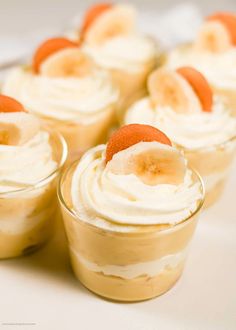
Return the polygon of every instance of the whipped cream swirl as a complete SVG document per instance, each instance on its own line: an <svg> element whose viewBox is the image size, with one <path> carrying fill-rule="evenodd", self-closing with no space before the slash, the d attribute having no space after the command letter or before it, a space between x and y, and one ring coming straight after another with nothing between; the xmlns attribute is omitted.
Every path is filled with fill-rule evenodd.
<svg viewBox="0 0 236 330"><path fill-rule="evenodd" d="M157 52L156 46L151 38L135 35L129 35L125 36L121 36L112 38L102 44L103 45L96 46L84 45L84 51L88 53L97 63L103 67L110 69L117 69L124 70L130 72L138 72L141 70L145 70L147 65L152 64L155 60Z"/></svg>
<svg viewBox="0 0 236 330"><path fill-rule="evenodd" d="M50 175L57 167L57 163L53 160L51 147L49 141L49 133L45 131L40 130L34 137L24 144L15 146L11 145L0 145L0 192L9 192L23 187L19 184L34 184ZM10 181L12 184L8 185Z"/></svg>
<svg viewBox="0 0 236 330"><path fill-rule="evenodd" d="M203 51L195 50L193 46L180 47L174 50L168 54L166 66L172 68L176 68L182 66L188 65L194 67L204 74L212 85L219 88L223 88L236 89L236 47L233 47L229 50L224 52L218 53L214 53L207 51Z"/></svg>
<svg viewBox="0 0 236 330"><path fill-rule="evenodd" d="M169 107L152 107L149 98L144 98L136 103L128 110L125 120L126 124L135 123L146 124L154 126L164 131L173 142L183 147L190 149L194 149L215 146L225 142L232 138L236 135L236 120L231 116L222 103L217 100L214 101L212 112L186 113L183 114L177 113Z"/></svg>
<svg viewBox="0 0 236 330"><path fill-rule="evenodd" d="M95 70L91 75L80 78L75 77L57 78L48 77L34 74L29 70L20 67L14 69L8 76L3 86L3 92L18 99L24 106L28 110L38 115L55 119L78 122L84 124L88 124L92 123L98 119L108 107L116 102L118 98L118 93L112 84L110 76L107 72L99 69Z"/></svg>
<svg viewBox="0 0 236 330"><path fill-rule="evenodd" d="M85 154L77 166L72 177L71 192L71 196L74 210L82 220L86 221L98 226L120 231L130 231L133 226L137 226L163 224L174 224L182 221L192 214L196 209L202 196L200 182L193 182L191 170L187 170L183 184L178 185L162 184L152 186L144 184L135 174L121 175L114 174L105 167L105 145L101 145L92 149Z"/></svg>

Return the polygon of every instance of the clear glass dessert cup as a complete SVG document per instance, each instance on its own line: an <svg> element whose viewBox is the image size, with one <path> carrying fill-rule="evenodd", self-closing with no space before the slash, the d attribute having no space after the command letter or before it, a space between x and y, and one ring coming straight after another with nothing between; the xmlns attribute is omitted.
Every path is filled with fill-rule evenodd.
<svg viewBox="0 0 236 330"><path fill-rule="evenodd" d="M116 224L113 230L112 226L107 227L95 225L85 221L74 211L71 199L71 180L77 163L73 163L70 167L65 170L60 180L58 190L58 194L67 235L71 261L74 272L81 283L91 291L103 297L111 300L129 302L140 301L150 299L160 295L164 293L172 287L182 274L184 266L188 248L196 226L199 213L203 204L204 198L199 200L195 210L189 217L184 219L179 223L175 225L159 225L125 226L127 230L124 232L124 226ZM200 176L195 172L192 173L194 181L199 182L204 196L204 188Z"/></svg>
<svg viewBox="0 0 236 330"><path fill-rule="evenodd" d="M58 206L56 192L57 181L59 173L65 162L67 157L67 146L63 137L57 133L47 129L50 135L49 141L52 148L53 158L57 163L57 168L47 176L34 184L23 184L13 191L5 191L0 193L0 259L16 257L24 255L33 252L42 246L50 237L53 232L54 223L56 211Z"/></svg>
<svg viewBox="0 0 236 330"><path fill-rule="evenodd" d="M53 130L60 132L64 138L67 144L68 148L68 156L67 161L70 162L80 157L85 151L94 146L98 144L105 143L109 134L111 128L115 125L116 121L116 104L112 103L102 110L96 119L88 123L82 123L76 118L69 120L61 120L50 117L43 116L40 114L34 113L41 118L43 122L47 125Z"/></svg>
<svg viewBox="0 0 236 330"><path fill-rule="evenodd" d="M122 108L126 108L130 103L135 101L137 97L141 97L146 91L146 81L148 76L153 70L157 65L154 59L147 64L140 70L136 72L130 72L120 69L110 69L111 75L112 73L113 78L117 85L120 89L120 93L119 108L118 117L121 117L123 114Z"/></svg>
<svg viewBox="0 0 236 330"><path fill-rule="evenodd" d="M119 121L123 120L124 115L127 108L133 103L137 100L142 97L147 93L146 88L146 84L148 76L154 69L160 66L162 62L162 58L163 54L158 49L157 45L157 41L151 37L147 37L152 41L155 46L157 50L156 52L156 56L152 58L146 63L137 71L128 71L124 69L112 68L109 70L113 78L113 80L119 88L120 92L120 97L117 108L117 116Z"/></svg>
<svg viewBox="0 0 236 330"><path fill-rule="evenodd" d="M176 147L184 151L185 156L188 160L190 166L196 170L201 176L203 180L205 188L205 197L204 208L207 208L211 206L216 203L222 194L229 175L235 154L236 148L236 134L235 136L220 144L214 146L208 147L204 147L196 149L189 149L179 145L176 145Z"/></svg>

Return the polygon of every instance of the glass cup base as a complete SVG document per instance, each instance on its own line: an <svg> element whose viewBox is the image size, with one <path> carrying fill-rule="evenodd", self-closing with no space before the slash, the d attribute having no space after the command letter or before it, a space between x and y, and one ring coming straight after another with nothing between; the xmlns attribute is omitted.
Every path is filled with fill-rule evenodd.
<svg viewBox="0 0 236 330"><path fill-rule="evenodd" d="M108 276L98 272L93 272L82 265L76 258L71 255L71 261L74 272L78 280L90 291L106 299L123 302L135 302L147 300L154 298L163 294L172 288L181 276L184 266L184 262L180 263L177 267L163 270L160 274L152 277L146 276L141 276L135 279L125 279L114 276Z"/></svg>

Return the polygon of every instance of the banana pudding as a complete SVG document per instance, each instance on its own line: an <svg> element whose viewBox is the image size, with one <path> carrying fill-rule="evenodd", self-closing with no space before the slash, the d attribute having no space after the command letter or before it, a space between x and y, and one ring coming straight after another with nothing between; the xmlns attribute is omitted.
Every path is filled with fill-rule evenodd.
<svg viewBox="0 0 236 330"><path fill-rule="evenodd" d="M106 140L109 131L114 122L114 118L116 103L119 97L118 91L114 86L110 74L104 70L97 67L93 60L80 49L79 45L65 38L55 38L46 41L40 46L34 55L31 67L22 66L14 69L7 78L3 86L3 92L14 97L21 101L25 108L32 113L37 115L48 125L62 134L68 144L70 160L79 157L84 151L93 146Z"/></svg>
<svg viewBox="0 0 236 330"><path fill-rule="evenodd" d="M177 147L183 150L191 166L199 172L205 182L206 192L205 207L212 205L220 196L222 192L231 167L232 161L235 155L236 139L236 121L230 112L217 96L214 96L210 87L207 81L201 73L190 67L181 67L176 70L172 70L167 68L162 68L155 71L150 75L148 80L149 96L142 99L135 103L128 109L125 119L126 124L134 123L147 124L152 125L161 129L168 135Z"/></svg>
<svg viewBox="0 0 236 330"><path fill-rule="evenodd" d="M149 299L162 294L173 286L182 273L189 245L197 222L197 218L203 202L203 187L200 179L197 174L188 168L186 160L180 152L172 146L167 136L152 126L135 124L122 127L112 135L107 145L100 145L86 152L79 162L75 162L64 173L60 181L58 193L66 230L72 264L75 274L83 285L95 293L109 299L121 301L136 301Z"/></svg>
<svg viewBox="0 0 236 330"><path fill-rule="evenodd" d="M120 89L120 104L118 110L118 116L122 118L124 106L129 102L133 101L145 93L147 76L157 64L160 52L160 50L152 38L141 34L137 28L136 18L137 14L135 8L130 5L104 3L106 4L97 4L89 9L85 16L80 30L77 34L77 38L80 38L84 49L95 61L98 65L109 70Z"/></svg>
<svg viewBox="0 0 236 330"><path fill-rule="evenodd" d="M65 162L67 151L65 143L61 136L42 128L38 119L33 115L26 112L22 105L12 98L0 94L0 204L0 259L14 257L26 254L35 250L41 246L50 236L52 232L57 203L56 194L56 180L59 171Z"/></svg>
<svg viewBox="0 0 236 330"><path fill-rule="evenodd" d="M182 45L167 54L165 66L172 68L188 65L193 66L203 73L208 78L209 82L216 93L221 96L229 108L236 114L236 69L235 65L236 61L236 14L222 12L214 14L207 18L202 25L195 40L190 45Z"/></svg>

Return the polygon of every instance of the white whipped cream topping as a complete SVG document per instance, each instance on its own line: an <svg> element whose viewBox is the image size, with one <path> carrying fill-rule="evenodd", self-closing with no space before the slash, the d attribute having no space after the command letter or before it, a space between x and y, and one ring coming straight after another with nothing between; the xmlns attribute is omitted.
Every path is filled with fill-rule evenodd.
<svg viewBox="0 0 236 330"><path fill-rule="evenodd" d="M110 69L117 69L124 70L130 72L138 72L141 70L146 69L147 65L155 60L157 52L156 46L153 40L147 37L136 35L129 35L125 36L121 36L112 38L102 44L103 45L96 46L84 45L84 51L88 53L100 66Z"/></svg>
<svg viewBox="0 0 236 330"><path fill-rule="evenodd" d="M128 111L126 115L125 124L136 123L152 125L165 132L170 139L175 143L189 149L196 149L198 148L215 146L225 142L235 136L236 132L236 120L231 116L222 103L216 100L214 102L213 108L211 112L206 112L202 111L198 113L193 113L183 114L177 113L172 109L168 107L160 107L152 108L149 98L144 98L133 105Z"/></svg>
<svg viewBox="0 0 236 330"><path fill-rule="evenodd" d="M202 196L200 183L194 183L192 179L192 174L190 170L186 171L184 182L180 185L160 184L153 186L144 184L138 177L133 174L127 175L120 175L114 174L105 167L104 152L105 154L105 145L100 145L87 152L82 158L77 166L73 175L71 187L71 194L73 206L80 219L101 227L107 227L107 223L115 223L112 229L121 231L128 225L137 225L174 224L182 221L189 216L195 211Z"/></svg>
<svg viewBox="0 0 236 330"><path fill-rule="evenodd" d="M49 141L49 133L45 131L40 130L34 137L24 144L15 146L11 145L0 145L0 192L9 192L21 188L23 188L16 184L8 185L7 181L19 183L27 185L28 184L34 184L50 175L55 170L57 166L56 162L52 159L52 150Z"/></svg>
<svg viewBox="0 0 236 330"><path fill-rule="evenodd" d="M118 97L118 93L112 84L110 76L107 72L99 69L94 71L91 75L81 78L74 77L60 78L53 78L40 75L36 75L22 67L19 67L12 70L7 77L3 87L3 93L16 98L23 104L25 108L32 112L41 116L48 117L55 119L72 121L87 124L91 123L97 120L109 106L117 101Z"/></svg>
<svg viewBox="0 0 236 330"><path fill-rule="evenodd" d="M181 47L174 50L168 54L168 58L166 66L172 68L176 68L180 66L187 66L185 65L193 66L205 75L211 84L216 87L221 88L236 89L236 47L233 47L229 50L224 52L218 53L213 53L206 51L199 51L195 50L193 46L186 47L181 48Z"/></svg>
<svg viewBox="0 0 236 330"><path fill-rule="evenodd" d="M140 276L147 276L152 277L156 276L161 273L167 268L172 268L170 269L176 268L179 264L185 260L187 253L187 248L175 254L167 255L159 259L151 261L122 266L118 265L107 265L101 266L86 259L80 254L71 247L70 248L71 251L78 260L81 263L89 270L95 272L100 272L108 276L115 276L126 279L130 280L136 278Z"/></svg>

